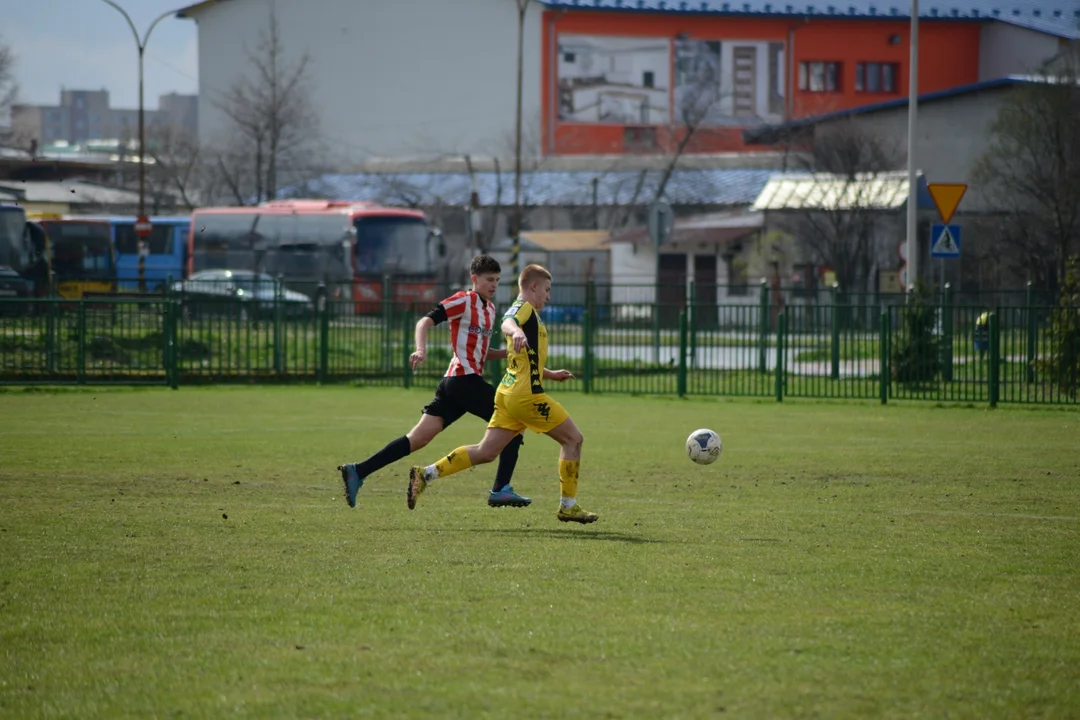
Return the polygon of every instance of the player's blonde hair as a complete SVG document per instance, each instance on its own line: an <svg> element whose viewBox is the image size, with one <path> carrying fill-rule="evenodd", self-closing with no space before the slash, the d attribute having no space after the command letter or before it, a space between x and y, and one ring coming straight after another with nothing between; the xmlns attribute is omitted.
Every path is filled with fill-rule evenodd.
<svg viewBox="0 0 1080 720"><path fill-rule="evenodd" d="M551 280L552 276L548 270L539 264L530 264L521 271L519 278L519 290L523 290L529 285L544 279Z"/></svg>

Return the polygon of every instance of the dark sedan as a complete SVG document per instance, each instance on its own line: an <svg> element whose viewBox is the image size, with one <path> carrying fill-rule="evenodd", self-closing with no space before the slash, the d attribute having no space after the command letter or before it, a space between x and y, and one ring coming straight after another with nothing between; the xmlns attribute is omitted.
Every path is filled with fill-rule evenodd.
<svg viewBox="0 0 1080 720"><path fill-rule="evenodd" d="M282 288L279 298L275 279L268 275L251 271L214 269L196 272L185 281L174 283L172 287L173 292L182 296L182 302L189 316L216 314L238 314L242 317L261 318L273 318L276 300L282 302L285 317L308 317L313 311L313 303L305 294Z"/></svg>

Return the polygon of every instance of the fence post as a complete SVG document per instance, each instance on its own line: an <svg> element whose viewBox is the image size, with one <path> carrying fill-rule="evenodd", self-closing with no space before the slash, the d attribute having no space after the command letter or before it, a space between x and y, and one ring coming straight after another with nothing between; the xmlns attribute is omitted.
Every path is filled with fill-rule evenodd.
<svg viewBox="0 0 1080 720"><path fill-rule="evenodd" d="M891 313L887 307L881 311L879 326L879 382L880 400L882 405L887 404L889 392L891 371L889 365L891 329Z"/></svg>
<svg viewBox="0 0 1080 720"><path fill-rule="evenodd" d="M689 339L689 363L691 368L696 367L697 331L699 313L697 303L697 288L695 282L691 279L689 291L689 310L688 317Z"/></svg>
<svg viewBox="0 0 1080 720"><path fill-rule="evenodd" d="M679 353L677 383L677 393L679 397L684 397L686 393L687 383L687 358L688 336L688 313L685 308L680 314L679 319Z"/></svg>
<svg viewBox="0 0 1080 720"><path fill-rule="evenodd" d="M410 359L411 354L409 350L411 342L411 328L410 321L412 316L407 307L401 314L402 344L402 352L401 354L404 359L403 370L403 386L406 390L411 388L413 375Z"/></svg>
<svg viewBox="0 0 1080 720"><path fill-rule="evenodd" d="M654 284L654 300L652 313L653 335L653 363L659 365L660 343L660 319L661 309L659 292L660 286L659 275Z"/></svg>
<svg viewBox="0 0 1080 720"><path fill-rule="evenodd" d="M319 384L326 384L328 377L329 353L329 330L330 304L328 292L325 283L320 283L319 289L316 295L316 312L319 325L318 338L318 380Z"/></svg>
<svg viewBox="0 0 1080 720"><path fill-rule="evenodd" d="M954 314L953 307L953 291L950 283L946 283L943 290L941 308L941 341L939 347L942 378L944 382L951 382L953 378Z"/></svg>
<svg viewBox="0 0 1080 720"><path fill-rule="evenodd" d="M179 388L180 368L180 358L179 329L182 313L180 301L175 295L170 295L168 299L169 323L168 322L169 345L170 349L168 374L170 387L175 390Z"/></svg>
<svg viewBox="0 0 1080 720"><path fill-rule="evenodd" d="M166 386L173 387L172 372L174 345L171 327L174 320L173 314L174 310L172 306L171 295L172 276L170 272L167 277L162 290L162 323L161 327L162 341L162 362Z"/></svg>
<svg viewBox="0 0 1080 720"><path fill-rule="evenodd" d="M386 273L383 277L382 288L383 292L382 325L381 331L383 351L380 364L382 372L389 373L391 365L391 345L393 326L393 299L392 277Z"/></svg>
<svg viewBox="0 0 1080 720"><path fill-rule="evenodd" d="M49 373L54 372L56 363L56 331L57 323L56 318L58 305L56 299L52 296L51 285L46 297L46 366Z"/></svg>
<svg viewBox="0 0 1080 720"><path fill-rule="evenodd" d="M830 377L834 380L838 380L840 376L840 324L841 322L839 304L839 284L834 282L830 289L832 309L831 310L831 338Z"/></svg>
<svg viewBox="0 0 1080 720"><path fill-rule="evenodd" d="M593 362L594 347L593 338L595 323L595 281L589 280L586 285L585 305L583 323L582 349L583 353L582 363L583 373L583 390L586 394L591 392L594 369Z"/></svg>
<svg viewBox="0 0 1080 720"><path fill-rule="evenodd" d="M769 324L769 312L770 312L767 280L763 278L760 285L759 304L759 371L764 375L767 371L767 359Z"/></svg>
<svg viewBox="0 0 1080 720"><path fill-rule="evenodd" d="M80 385L85 383L86 365L86 314L85 310L86 302L82 297L77 300L77 329L76 333L77 341L77 381Z"/></svg>
<svg viewBox="0 0 1080 720"><path fill-rule="evenodd" d="M989 378L989 403L991 408L996 408L999 399L1000 343L999 308L989 315L990 351L990 358L988 374Z"/></svg>
<svg viewBox="0 0 1080 720"><path fill-rule="evenodd" d="M784 381L784 364L785 347L787 328L787 315L786 310L782 310L778 313L777 320L776 351L775 386L775 392L777 401L781 403L783 399Z"/></svg>
<svg viewBox="0 0 1080 720"><path fill-rule="evenodd" d="M1026 370L1027 381L1030 385L1035 382L1036 343L1037 335L1037 316L1034 304L1033 285L1031 281L1028 281L1026 289L1026 311L1027 337Z"/></svg>
<svg viewBox="0 0 1080 720"><path fill-rule="evenodd" d="M283 300L283 278L279 275L275 282L274 305L273 321L274 325L273 329L274 347L273 359L275 375L281 376L283 369L283 333L282 322Z"/></svg>

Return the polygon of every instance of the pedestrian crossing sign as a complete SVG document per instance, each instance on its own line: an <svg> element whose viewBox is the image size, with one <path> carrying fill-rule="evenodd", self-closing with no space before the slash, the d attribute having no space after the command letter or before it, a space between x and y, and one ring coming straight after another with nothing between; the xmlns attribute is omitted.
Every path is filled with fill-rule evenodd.
<svg viewBox="0 0 1080 720"><path fill-rule="evenodd" d="M933 224L931 230L930 254L932 258L959 258L961 250L961 227L957 225L941 224Z"/></svg>

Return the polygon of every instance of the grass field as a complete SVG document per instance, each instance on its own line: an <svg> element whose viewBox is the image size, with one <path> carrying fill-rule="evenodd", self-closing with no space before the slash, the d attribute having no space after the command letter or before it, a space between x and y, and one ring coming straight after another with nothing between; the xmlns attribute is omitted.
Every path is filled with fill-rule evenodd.
<svg viewBox="0 0 1080 720"><path fill-rule="evenodd" d="M1080 411L1014 409L993 411L906 404L696 400L563 395L585 435L580 502L602 516L594 526L557 523L556 445L529 434L514 487L535 499L532 508L491 510L484 503L494 465L437 481L412 513L404 507L406 460L369 478L354 511L345 506L335 465L373 452L411 426L430 392L355 388L249 387L0 393L0 717L553 717L618 718L1079 717L1080 695ZM703 425L720 431L726 447L719 463L695 467L682 454L685 435ZM480 436L482 423L467 417L416 456L423 463Z"/></svg>

